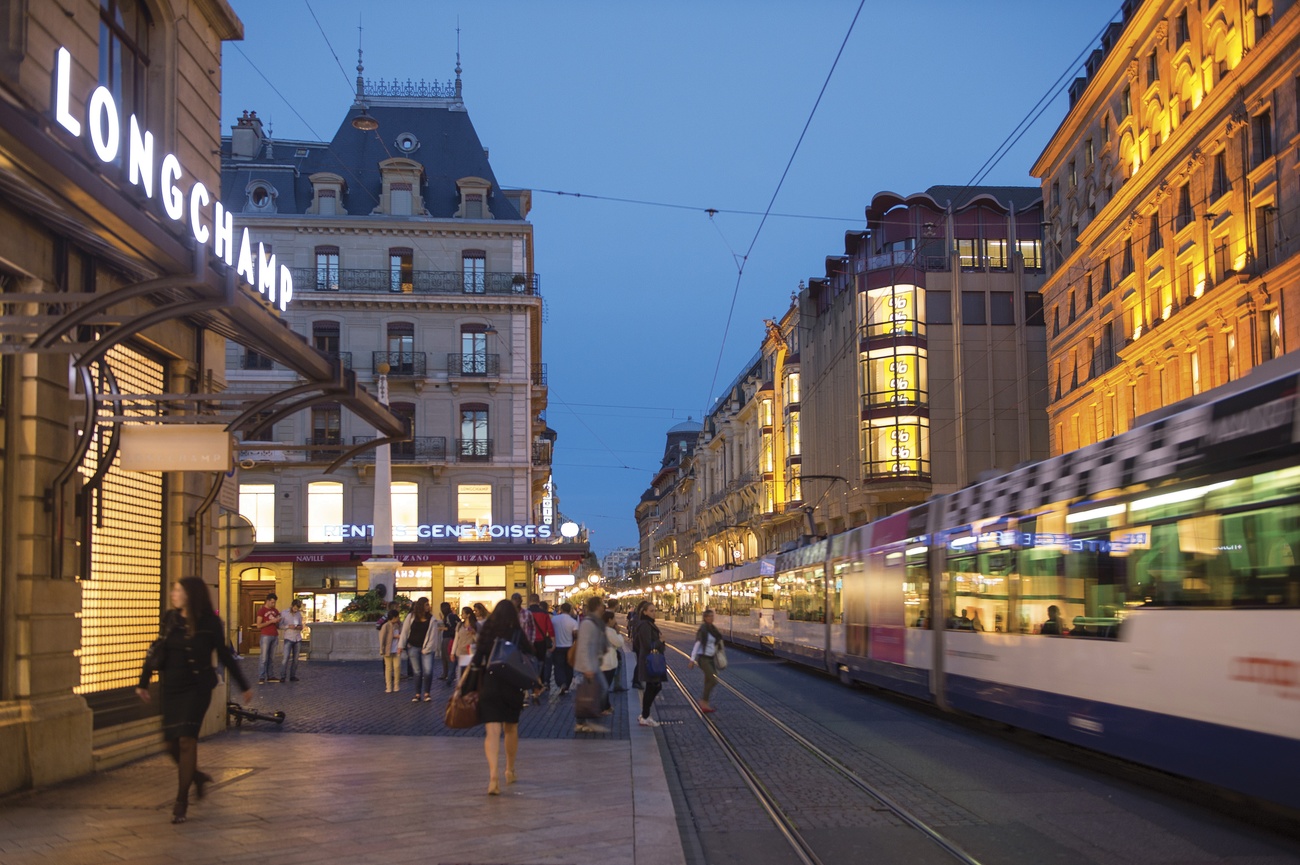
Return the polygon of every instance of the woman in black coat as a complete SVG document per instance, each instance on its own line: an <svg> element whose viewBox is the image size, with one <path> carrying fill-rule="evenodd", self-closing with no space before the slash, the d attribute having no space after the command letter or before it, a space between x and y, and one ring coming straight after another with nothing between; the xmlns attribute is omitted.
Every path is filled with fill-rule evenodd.
<svg viewBox="0 0 1300 865"><path fill-rule="evenodd" d="M197 738L218 680L213 661L214 653L242 689L245 703L251 702L252 692L229 647L222 622L213 610L207 585L198 577L186 577L173 584L170 595L172 608L163 615L159 636L147 654L137 692L143 701L150 702L148 686L155 669L161 674L161 704L164 737L170 754L178 767L178 790L171 823L186 821L189 787L195 784L198 797L202 798L210 776L197 770Z"/></svg>
<svg viewBox="0 0 1300 865"><path fill-rule="evenodd" d="M515 763L518 745L518 723L524 703L524 689L511 684L498 675L486 671L496 639L503 638L512 642L525 654L534 655L532 643L524 638L518 611L510 600L501 600L480 628L475 644L476 648L470 667L479 669L479 718L486 726L485 751L491 775L487 795L500 795L498 764L501 739L504 733L506 756L506 781L513 784L516 779Z"/></svg>
<svg viewBox="0 0 1300 865"><path fill-rule="evenodd" d="M633 636L633 648L637 657L637 672L644 687L642 702L642 710L638 722L641 726L656 727L660 724L650 717L652 704L662 688L662 679L652 679L646 675L646 658L653 651L662 651L662 637L654 618L656 609L652 600L641 601L636 610L636 630Z"/></svg>

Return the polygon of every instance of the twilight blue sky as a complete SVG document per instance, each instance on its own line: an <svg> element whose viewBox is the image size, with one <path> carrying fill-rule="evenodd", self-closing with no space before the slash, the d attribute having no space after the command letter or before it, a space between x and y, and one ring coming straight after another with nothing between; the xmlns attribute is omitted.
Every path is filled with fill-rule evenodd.
<svg viewBox="0 0 1300 865"><path fill-rule="evenodd" d="M660 462L667 428L704 410L758 348L764 318L780 316L801 279L824 274L824 257L843 253L843 232L862 227L865 204L880 190L913 193L935 184L965 184L1118 9L1118 0L867 0L772 212L811 218L769 217L748 257L725 346L722 339L737 279L737 261L754 239L760 216L721 212L710 220L704 209L763 212L770 200L858 6L851 0L664 0L658 3L485 0L458 5L434 0L231 0L245 24L245 41L225 46L222 118L226 131L245 108L271 121L276 138L328 140L352 102L360 8L367 78L452 79L459 17L465 103L502 186L534 189L535 260L547 311L543 350L550 378L549 424L559 432L553 470L565 515L589 526L597 553L638 542L633 509ZM1027 171L1066 110L1063 92L985 180L986 184L1034 184ZM680 209L558 196L539 189L685 205Z"/></svg>

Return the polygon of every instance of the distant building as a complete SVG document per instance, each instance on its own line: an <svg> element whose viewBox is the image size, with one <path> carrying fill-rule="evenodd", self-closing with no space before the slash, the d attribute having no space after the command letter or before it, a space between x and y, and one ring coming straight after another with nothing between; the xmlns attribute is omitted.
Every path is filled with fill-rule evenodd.
<svg viewBox="0 0 1300 865"><path fill-rule="evenodd" d="M1047 260L1051 273L1044 288L1049 334L1049 408L1053 453L1069 451L1129 429L1138 416L1240 378L1252 368L1300 345L1300 179L1294 169L1300 132L1300 6L1292 2L1201 3L1149 0L1124 4L1126 18L1111 25L1070 90L1070 110L1035 164L1048 225Z"/></svg>
<svg viewBox="0 0 1300 865"><path fill-rule="evenodd" d="M601 572L606 581L614 581L623 580L638 569L640 560L639 549L632 547L622 547L608 553L601 559Z"/></svg>
<svg viewBox="0 0 1300 865"><path fill-rule="evenodd" d="M542 305L527 191L501 189L464 104L459 63L454 83L357 82L356 100L330 141L272 141L255 115L245 114L223 142L222 193L253 231L255 241L293 275L297 298L284 319L294 331L373 389L386 370L392 410L408 421L411 439L392 444L392 499L396 557L406 563L395 575L396 592L460 606L480 600L490 605L518 589L536 589L541 572L573 571L587 545L559 544L558 511L550 470L555 433L546 425L547 377L542 357ZM270 590L306 601L309 621L329 621L357 593L366 590L375 490L375 430L342 417L333 401L317 401L296 415L256 422L247 439L266 444L245 449L239 508L258 526L257 548L237 569L245 613ZM226 357L232 387L252 390L284 387L293 373L257 351L230 349Z"/></svg>
<svg viewBox="0 0 1300 865"><path fill-rule="evenodd" d="M800 295L801 355L802 499L812 503L816 534L833 534L972 483L987 471L1006 471L1018 463L1047 456L1045 351L1041 288L1044 277L1041 236L1042 201L1034 187L935 187L908 197L879 192L867 209L867 230L845 234L845 255L827 258L825 276L811 280Z"/></svg>
<svg viewBox="0 0 1300 865"><path fill-rule="evenodd" d="M697 421L689 420L672 427L667 434L663 458L650 486L643 494L635 510L639 536L639 562L646 582L650 585L693 581L697 578L697 568L692 544L697 536L691 496L694 486L693 465L701 427Z"/></svg>

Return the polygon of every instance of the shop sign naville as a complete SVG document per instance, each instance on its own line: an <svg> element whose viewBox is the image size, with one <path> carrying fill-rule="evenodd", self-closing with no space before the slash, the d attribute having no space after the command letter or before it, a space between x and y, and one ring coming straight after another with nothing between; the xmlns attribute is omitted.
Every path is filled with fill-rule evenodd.
<svg viewBox="0 0 1300 865"><path fill-rule="evenodd" d="M124 148L127 179L149 199L154 198L156 180L163 214L173 222L187 223L194 239L201 247L212 241L212 253L243 278L270 302L285 310L293 297L292 277L287 266L277 266L276 257L260 242L254 259L247 228L242 228L236 245L233 216L219 200L215 200L203 182L197 180L191 185L187 196L179 185L185 177L183 168L174 153L164 153L155 170L154 135L148 130L142 130L134 113L124 120L111 91L102 85L95 88L86 104L84 124L92 153L103 165L120 164ZM65 47L57 50L55 77L55 121L76 139L83 136L83 120L70 113L72 57Z"/></svg>

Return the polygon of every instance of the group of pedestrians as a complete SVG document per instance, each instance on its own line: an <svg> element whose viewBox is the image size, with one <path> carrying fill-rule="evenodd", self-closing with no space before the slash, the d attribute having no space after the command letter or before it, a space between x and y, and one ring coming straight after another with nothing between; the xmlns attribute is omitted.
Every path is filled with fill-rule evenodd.
<svg viewBox="0 0 1300 865"><path fill-rule="evenodd" d="M272 592L255 614L255 626L259 631L260 655L258 669L258 685L273 682L298 681L297 671L304 625L301 600L293 600L288 611L277 609L278 596ZM278 640L281 646L281 676L274 676L274 662Z"/></svg>

